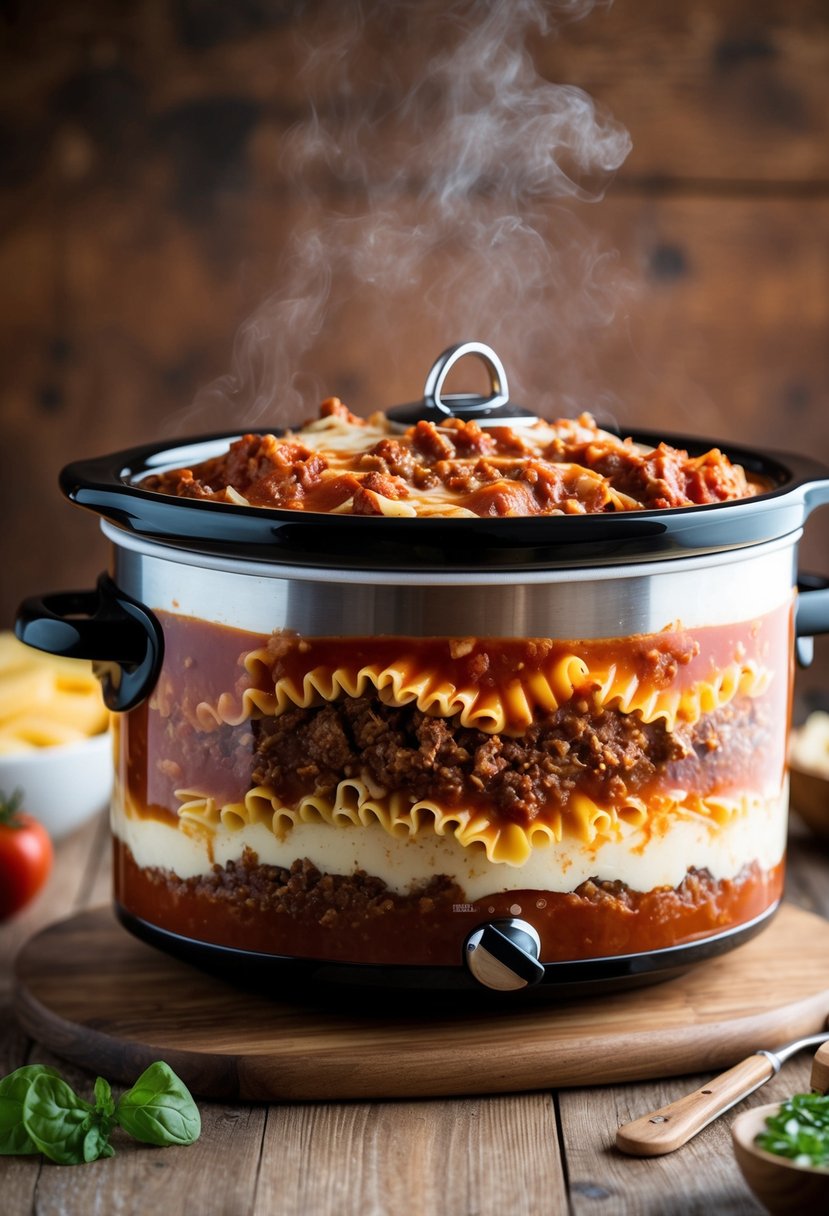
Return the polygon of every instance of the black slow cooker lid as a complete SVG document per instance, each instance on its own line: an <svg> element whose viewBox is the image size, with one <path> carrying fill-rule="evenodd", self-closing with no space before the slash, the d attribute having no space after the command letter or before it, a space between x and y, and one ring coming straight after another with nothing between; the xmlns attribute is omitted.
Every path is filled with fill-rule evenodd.
<svg viewBox="0 0 829 1216"><path fill-rule="evenodd" d="M230 432L197 437L174 447L154 443L70 464L60 472L60 486L70 500L101 515L134 535L188 551L306 567L417 571L537 570L554 567L617 564L691 556L758 544L797 532L813 507L829 501L829 468L803 456L760 452L727 443L638 430L631 435L636 442L655 448L661 440L697 455L715 446L773 488L752 498L693 507L600 514L491 518L433 518L337 515L244 506L170 496L140 488L146 474L194 464L223 451L240 433Z"/></svg>

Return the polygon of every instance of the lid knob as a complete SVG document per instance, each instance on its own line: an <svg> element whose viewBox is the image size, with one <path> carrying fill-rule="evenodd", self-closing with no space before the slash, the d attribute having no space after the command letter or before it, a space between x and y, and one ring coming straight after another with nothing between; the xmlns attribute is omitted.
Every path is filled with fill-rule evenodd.
<svg viewBox="0 0 829 1216"><path fill-rule="evenodd" d="M539 936L531 924L519 919L506 919L487 923L471 933L464 946L464 962L474 979L483 986L500 991L519 990L539 982L544 977L544 967L539 961L541 946Z"/></svg>
<svg viewBox="0 0 829 1216"><path fill-rule="evenodd" d="M448 347L434 363L427 377L422 401L391 408L386 415L393 422L407 427L422 420L440 424L450 417L476 421L481 425L513 425L530 424L538 420L536 416L510 402L506 373L500 358L488 345L475 341L468 341ZM466 394L443 394L443 387L450 370L467 355L475 355L486 367L490 382L490 395Z"/></svg>

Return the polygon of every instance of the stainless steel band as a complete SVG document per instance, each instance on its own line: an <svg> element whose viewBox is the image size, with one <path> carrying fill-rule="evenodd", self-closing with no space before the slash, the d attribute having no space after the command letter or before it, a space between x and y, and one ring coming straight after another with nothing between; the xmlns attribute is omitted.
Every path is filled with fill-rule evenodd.
<svg viewBox="0 0 829 1216"><path fill-rule="evenodd" d="M285 628L309 636L440 636L598 638L657 632L679 621L688 629L756 618L791 600L795 577L796 535L748 550L678 561L591 571L547 571L530 575L486 574L470 576L351 573L347 580L279 566L210 558L140 541L106 523L103 529L114 543L113 575L119 587L142 604L259 633Z"/></svg>

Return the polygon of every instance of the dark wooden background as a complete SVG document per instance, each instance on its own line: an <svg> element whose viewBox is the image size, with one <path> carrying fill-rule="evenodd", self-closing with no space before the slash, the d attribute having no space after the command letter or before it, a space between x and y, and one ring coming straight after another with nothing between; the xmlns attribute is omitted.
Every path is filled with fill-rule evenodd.
<svg viewBox="0 0 829 1216"><path fill-rule="evenodd" d="M236 327L275 285L279 256L305 207L278 166L286 133L308 113L305 87L298 75L298 41L316 39L326 20L325 5L287 0L74 0L23 0L0 5L0 367L0 491L3 509L0 625L10 624L18 598L33 591L90 585L106 557L93 520L60 500L55 474L67 460L174 434L197 390L228 369ZM575 369L622 422L829 456L829 4L820 0L618 0L531 44L542 77L583 87L630 130L634 148L602 203L583 209L590 232L612 250L632 285L610 324L581 336L571 350L531 351L519 373L525 396L570 394ZM413 297L400 312L399 348L377 352L370 313L350 308L333 316L312 356L321 387L346 398L358 412L419 395L425 372L440 347L469 334L437 333ZM829 512L815 517L803 546L803 564L829 573ZM322 174L315 183L316 199L331 210L349 206L342 182ZM828 667L825 642L806 690L818 696ZM196 414L193 431L235 426L236 419ZM394 23L375 31L373 51L393 50ZM320 79L320 110L337 105ZM414 38L406 59L416 72L418 43Z"/></svg>

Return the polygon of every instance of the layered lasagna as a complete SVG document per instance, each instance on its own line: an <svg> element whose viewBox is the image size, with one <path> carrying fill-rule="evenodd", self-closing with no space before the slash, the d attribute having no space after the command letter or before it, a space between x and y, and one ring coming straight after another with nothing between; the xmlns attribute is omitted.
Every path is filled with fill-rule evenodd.
<svg viewBox="0 0 829 1216"><path fill-rule="evenodd" d="M165 603L158 612L166 640L163 670L151 698L120 721L120 777L114 808L117 897L129 913L184 937L267 954L362 963L458 966L467 935L485 920L523 916L537 928L544 963L640 953L676 946L750 922L773 906L780 894L786 822L784 741L790 682L791 600L771 599L702 627L673 624L653 634L626 637L560 638L551 619L548 637L321 636L276 627L264 598L256 611L267 632L246 633ZM590 416L511 429L455 419L400 428L381 415L362 420L332 398L313 423L281 435L244 435L201 464L155 472L140 483L144 490L242 507L378 516L483 517L586 514L689 507L748 497L763 489L717 449L695 456L663 443L652 449L604 432Z"/></svg>
<svg viewBox="0 0 829 1216"><path fill-rule="evenodd" d="M788 714L791 603L732 624L600 640L464 637L313 637L285 631L253 635L172 612L159 612L165 635L164 667L151 699L119 720L120 775L113 811L116 853L116 896L129 913L189 938L267 954L368 963L459 965L466 935L486 919L522 915L538 929L544 962L638 953L679 945L747 923L770 908L780 896L786 824L784 729Z"/></svg>

